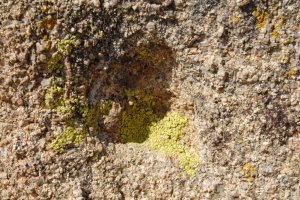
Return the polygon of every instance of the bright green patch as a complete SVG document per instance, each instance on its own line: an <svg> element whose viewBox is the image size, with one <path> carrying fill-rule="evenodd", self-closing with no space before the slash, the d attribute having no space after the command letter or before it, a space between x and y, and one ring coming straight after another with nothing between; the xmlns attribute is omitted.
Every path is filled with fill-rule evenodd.
<svg viewBox="0 0 300 200"><path fill-rule="evenodd" d="M188 123L187 119L177 113L168 113L162 118L156 115L153 110L155 103L155 97L148 95L143 95L138 91L126 91L129 98L129 107L123 112L120 130L121 141L124 143L141 143L146 146L165 155L171 156L178 159L181 166L190 176L193 175L198 164L199 159L197 155L190 152L188 148L180 143L180 140L183 134L183 129Z"/></svg>
<svg viewBox="0 0 300 200"><path fill-rule="evenodd" d="M57 108L58 112L64 116L63 121L64 126L66 130L61 133L51 142L50 147L59 153L63 152L66 145L73 143L77 143L81 141L89 133L97 133L99 129L99 121L103 120L103 116L107 114L111 107L112 102L99 102L94 106L90 108L86 102L80 103L79 99L75 97L66 100L68 104Z"/></svg>
<svg viewBox="0 0 300 200"><path fill-rule="evenodd" d="M152 109L150 108L141 108L138 106L134 104L132 109L123 112L122 115L122 122L120 133L122 142L127 143L143 143L148 138L150 131L150 125L155 122L158 121L158 117L154 114Z"/></svg>
<svg viewBox="0 0 300 200"><path fill-rule="evenodd" d="M168 113L167 115L156 123L152 123L149 128L150 130L149 138L146 140L145 144L150 146L153 149L168 155L178 158L179 161L182 168L186 171L188 175L193 175L198 164L199 159L197 155L189 151L188 148L181 144L179 142L183 134L183 128L187 125L188 121L185 117L182 116L177 113Z"/></svg>
<svg viewBox="0 0 300 200"><path fill-rule="evenodd" d="M49 145L52 149L59 153L63 153L65 149L65 147L69 144L74 144L78 143L83 140L86 136L86 132L82 130L78 129L73 128L75 127L67 127L64 131L59 134Z"/></svg>
<svg viewBox="0 0 300 200"><path fill-rule="evenodd" d="M96 33L95 36L97 39L102 40L104 36L104 32L102 31L100 31Z"/></svg>

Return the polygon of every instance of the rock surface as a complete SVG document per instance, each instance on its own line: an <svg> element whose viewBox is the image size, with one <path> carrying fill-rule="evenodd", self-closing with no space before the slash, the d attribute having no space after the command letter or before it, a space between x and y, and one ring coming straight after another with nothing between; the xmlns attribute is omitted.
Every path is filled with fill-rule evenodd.
<svg viewBox="0 0 300 200"><path fill-rule="evenodd" d="M17 0L0 0L0 185L0 199L194 199L300 199L300 34L300 2L296 0L285 1L231 0L218 1L214 0L134 0L130 1L106 0ZM162 99L159 111L163 112L165 106L186 116L190 123L181 142L199 155L199 165L193 176L188 176L180 167L177 160L135 144L122 144L118 138L118 120L125 101L122 88L136 88L136 84L148 91L159 91L155 95ZM97 134L89 134L81 142L69 145L63 153L57 153L48 145L64 128L61 115L45 105L45 96L54 78L58 86L65 92L61 96L70 96L75 85L80 101L85 98L90 102L100 99L114 100L113 106ZM58 103L54 97L51 102ZM60 59L57 54L65 55Z"/></svg>

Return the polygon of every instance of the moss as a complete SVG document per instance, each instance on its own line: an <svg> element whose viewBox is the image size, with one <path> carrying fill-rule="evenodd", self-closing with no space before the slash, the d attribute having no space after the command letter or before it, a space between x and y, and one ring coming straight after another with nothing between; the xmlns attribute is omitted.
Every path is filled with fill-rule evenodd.
<svg viewBox="0 0 300 200"><path fill-rule="evenodd" d="M61 73L62 70L64 66L63 67L62 60L62 56L59 54L57 54L55 55L49 59L48 64L47 62L48 68L48 72L54 72L58 74Z"/></svg>
<svg viewBox="0 0 300 200"><path fill-rule="evenodd" d="M254 12L254 14L256 17L256 28L259 30L261 30L262 27L265 26L265 25L267 21L267 17L268 13L266 11L258 9L257 7Z"/></svg>
<svg viewBox="0 0 300 200"><path fill-rule="evenodd" d="M122 143L140 143L156 151L163 153L164 155L171 156L178 159L181 166L187 173L187 174L192 176L198 164L199 157L195 154L190 152L187 147L179 143L183 133L183 128L187 125L188 121L186 118L176 113L167 113L162 119L155 114L153 109L155 105L155 98L150 95L143 95L138 91L126 90L129 100L129 106L122 114L122 119L120 129L120 135Z"/></svg>
<svg viewBox="0 0 300 200"><path fill-rule="evenodd" d="M64 39L60 40L57 44L57 48L58 52L62 54L62 55L69 56L73 49L73 48L77 46L76 43L76 38L77 37L73 36L69 39Z"/></svg>
<svg viewBox="0 0 300 200"><path fill-rule="evenodd" d="M284 24L284 18L283 16L279 16L277 19L277 20L274 26L273 30L271 34L273 38L277 38L279 36L278 29L279 28L281 28Z"/></svg>
<svg viewBox="0 0 300 200"><path fill-rule="evenodd" d="M78 143L83 140L86 136L86 132L82 130L78 129L76 129L73 127L66 127L64 131L59 134L49 145L49 147L59 153L63 153L65 149L66 146L70 144L74 144Z"/></svg>

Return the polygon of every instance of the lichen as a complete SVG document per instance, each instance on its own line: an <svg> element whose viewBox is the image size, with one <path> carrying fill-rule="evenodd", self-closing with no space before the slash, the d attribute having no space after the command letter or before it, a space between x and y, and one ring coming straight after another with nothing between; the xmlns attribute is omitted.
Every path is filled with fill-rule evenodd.
<svg viewBox="0 0 300 200"><path fill-rule="evenodd" d="M52 30L54 27L56 23L56 20L50 17L48 17L44 18L40 23L39 21L38 28L43 29L41 28Z"/></svg>
<svg viewBox="0 0 300 200"><path fill-rule="evenodd" d="M86 136L86 132L84 130L76 129L73 127L69 127L66 127L64 131L62 132L54 139L52 141L49 145L49 147L59 153L63 153L65 149L66 146L70 144L74 144L78 143L83 140Z"/></svg>
<svg viewBox="0 0 300 200"><path fill-rule="evenodd" d="M42 5L39 7L41 12L43 13L47 13L49 11L50 7L51 6L46 5Z"/></svg>
<svg viewBox="0 0 300 200"><path fill-rule="evenodd" d="M292 69L289 69L287 73L287 78L290 79L295 75L297 74L297 71Z"/></svg>
<svg viewBox="0 0 300 200"><path fill-rule="evenodd" d="M131 107L122 113L121 129L120 130L121 141L124 143L140 143L144 142L147 138L149 134L150 130L149 128L152 123L158 121L158 117L153 113L151 98L150 96L146 96L141 99L138 91L126 91L128 97L138 98L135 100L133 99L127 103L129 103Z"/></svg>
<svg viewBox="0 0 300 200"><path fill-rule="evenodd" d="M53 76L51 79L51 83L50 87L46 90L45 95L45 100L44 102L46 107L50 108L51 109L55 112L58 111L55 109L63 105L63 98L62 100L63 92L63 88L57 85Z"/></svg>
<svg viewBox="0 0 300 200"><path fill-rule="evenodd" d="M60 133L57 137L53 139L49 146L58 153L62 153L67 145L73 143L77 143L84 138L87 134L96 134L99 130L99 123L104 120L104 116L108 113L112 106L113 101L99 101L91 105L90 106L86 98L78 92L76 85L72 87L67 88L62 82L60 86L57 82L57 74L59 73L63 66L61 63L62 57L60 54L56 54L48 61L48 68L49 72L55 71L55 73L50 79L50 86L46 90L44 96L44 106L50 109L53 113L57 113L61 118L61 125L63 125L64 131ZM65 92L65 90L72 90L69 92Z"/></svg>
<svg viewBox="0 0 300 200"><path fill-rule="evenodd" d="M187 125L188 121L185 117L182 116L177 113L167 113L167 115L157 122L151 124L149 128L150 130L149 138L146 140L145 144L149 146L153 149L157 151L161 152L166 155L172 156L178 159L181 166L186 172L190 176L194 174L196 167L197 167L199 158L195 153L191 153L186 146L179 143L180 140L183 134L183 128Z"/></svg>
<svg viewBox="0 0 300 200"><path fill-rule="evenodd" d="M62 56L60 54L56 54L50 58L47 64L48 64L48 72L54 72L58 74L61 73L62 70L64 66L63 67L62 60Z"/></svg>
<svg viewBox="0 0 300 200"><path fill-rule="evenodd" d="M112 102L110 101L100 101L93 106L88 105L87 101L83 101L79 99L79 97L74 95L74 96L68 98L63 100L64 103L56 106L58 107L52 107L52 110L54 110L63 116L62 124L63 124L65 130L58 135L49 145L52 149L59 153L63 153L65 148L68 144L77 143L84 139L87 134L93 134L98 132L100 127L99 126L100 121L103 120L103 116L106 115L111 108Z"/></svg>
<svg viewBox="0 0 300 200"><path fill-rule="evenodd" d="M74 47L77 47L76 42L76 37L72 35L70 39L63 39L59 41L58 40L57 47L58 52L65 56L69 56L72 51Z"/></svg>
<svg viewBox="0 0 300 200"><path fill-rule="evenodd" d="M122 143L140 143L155 151L157 151L165 155L173 157L179 160L180 165L187 174L191 176L193 175L198 164L199 157L195 153L191 153L186 146L180 144L180 140L183 134L183 128L188 124L188 120L184 117L174 112L168 112L165 116L161 117L155 114L153 109L155 105L155 98L150 95L143 95L138 91L127 90L126 92L129 98L128 107L122 114L122 119L120 129L120 135Z"/></svg>
<svg viewBox="0 0 300 200"><path fill-rule="evenodd" d="M102 31L100 31L96 33L95 36L97 39L102 40L104 36L104 32Z"/></svg>
<svg viewBox="0 0 300 200"><path fill-rule="evenodd" d="M238 12L235 12L231 15L230 20L233 24L237 24L240 20L240 17Z"/></svg>
<svg viewBox="0 0 300 200"><path fill-rule="evenodd" d="M246 163L242 168L242 170L244 174L247 179L247 180L252 181L254 179L253 172L254 168L251 163Z"/></svg>
<svg viewBox="0 0 300 200"><path fill-rule="evenodd" d="M257 7L254 11L254 15L256 16L256 28L259 30L261 30L262 27L264 27L267 21L267 15L268 15L267 11L258 9Z"/></svg>
<svg viewBox="0 0 300 200"><path fill-rule="evenodd" d="M279 16L277 19L275 25L274 23L274 27L273 30L271 34L273 38L277 38L279 36L278 29L282 27L284 24L284 18L283 16Z"/></svg>

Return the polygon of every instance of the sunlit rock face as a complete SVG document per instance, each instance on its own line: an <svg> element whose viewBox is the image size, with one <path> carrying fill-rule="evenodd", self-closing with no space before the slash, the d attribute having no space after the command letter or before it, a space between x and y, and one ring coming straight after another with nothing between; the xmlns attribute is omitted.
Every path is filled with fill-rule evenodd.
<svg viewBox="0 0 300 200"><path fill-rule="evenodd" d="M213 199L299 199L299 132L300 128L299 27L300 3L296 0L285 1L231 0L226 1L208 0L134 0L130 1L108 0L79 0L17 1L1 0L0 8L0 199Z"/></svg>

